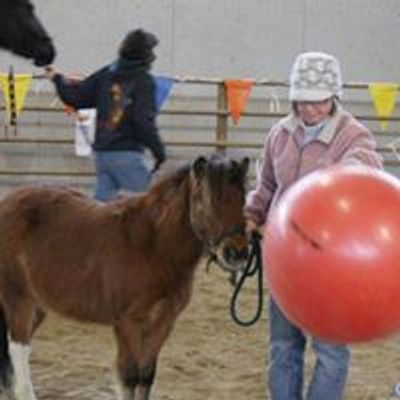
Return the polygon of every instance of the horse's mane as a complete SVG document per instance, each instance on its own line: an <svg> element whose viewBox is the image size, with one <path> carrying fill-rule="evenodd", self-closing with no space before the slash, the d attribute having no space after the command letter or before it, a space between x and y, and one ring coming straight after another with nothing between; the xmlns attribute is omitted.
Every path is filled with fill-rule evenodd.
<svg viewBox="0 0 400 400"><path fill-rule="evenodd" d="M204 172L207 177L211 190L219 196L222 193L224 185L228 183L234 183L243 186L245 185L246 176L240 167L238 162L231 160L220 154L213 154L208 161ZM175 192L188 177L192 166L190 163L186 163L178 168L177 170L162 175L150 188L148 195L155 196L159 193Z"/></svg>
<svg viewBox="0 0 400 400"><path fill-rule="evenodd" d="M133 205L143 202L156 204L158 202L162 202L176 193L189 175L190 171L190 164L188 163L176 169L163 173L156 178L151 184L147 192L139 193L132 193L126 192L121 194L115 199L110 201L107 205L119 206L120 205L124 206L127 202Z"/></svg>
<svg viewBox="0 0 400 400"><path fill-rule="evenodd" d="M216 199L219 199L223 191L224 186L229 183L233 183L244 187L245 181L245 175L239 165L237 161L230 160L223 156L218 154L214 154L210 159L210 162L207 166L207 170L208 180L212 191L217 194Z"/></svg>
<svg viewBox="0 0 400 400"><path fill-rule="evenodd" d="M156 226L160 231L161 226L169 226L180 219L187 210L188 206L188 186L187 184L190 173L190 164L185 164L177 169L162 173L151 185L147 192L141 193L124 193L108 203L98 205L90 199L94 206L94 211L100 215L116 216L128 228L134 226L140 219L142 226L142 231L144 231L144 225L153 230ZM85 208L89 205L87 200L83 200L86 205L82 204Z"/></svg>
<svg viewBox="0 0 400 400"><path fill-rule="evenodd" d="M188 188L190 172L190 164L186 164L171 172L171 171L165 174L152 184L143 199L146 203L146 208L150 210L157 210L156 217L158 225L167 224L172 220L177 220L180 214L187 210L189 201L188 196L189 190Z"/></svg>
<svg viewBox="0 0 400 400"><path fill-rule="evenodd" d="M162 175L157 179L152 184L149 189L149 195L155 196L159 193L163 193L177 190L188 177L190 172L190 163L185 163L185 164L172 171L168 171Z"/></svg>

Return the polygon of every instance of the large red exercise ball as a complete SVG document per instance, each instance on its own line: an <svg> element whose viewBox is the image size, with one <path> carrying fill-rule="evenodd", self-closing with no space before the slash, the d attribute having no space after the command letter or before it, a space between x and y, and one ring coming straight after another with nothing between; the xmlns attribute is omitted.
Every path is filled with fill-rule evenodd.
<svg viewBox="0 0 400 400"><path fill-rule="evenodd" d="M349 343L369 341L400 331L400 181L388 173L365 166L337 166L312 173L300 180L288 190L270 216L265 233L263 247L263 258L267 281L274 299L285 314L294 324L320 339L336 343Z"/></svg>

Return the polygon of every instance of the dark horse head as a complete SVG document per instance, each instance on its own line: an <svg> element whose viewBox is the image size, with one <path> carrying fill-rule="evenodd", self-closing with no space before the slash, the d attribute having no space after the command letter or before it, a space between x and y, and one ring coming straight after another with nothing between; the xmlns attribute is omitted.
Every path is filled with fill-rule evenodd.
<svg viewBox="0 0 400 400"><path fill-rule="evenodd" d="M193 229L198 237L203 239L211 256L211 260L215 261L223 268L232 272L242 269L247 258L247 241L244 230L245 222L243 212L245 197L246 177L250 160L246 157L239 162L217 154L207 159L200 156L193 164L191 173L192 177L191 206L190 217Z"/></svg>
<svg viewBox="0 0 400 400"><path fill-rule="evenodd" d="M29 59L33 59L36 66L44 66L52 63L56 53L52 40L43 26L35 14L34 7L29 0L0 0L0 47L8 50L18 55Z"/></svg>

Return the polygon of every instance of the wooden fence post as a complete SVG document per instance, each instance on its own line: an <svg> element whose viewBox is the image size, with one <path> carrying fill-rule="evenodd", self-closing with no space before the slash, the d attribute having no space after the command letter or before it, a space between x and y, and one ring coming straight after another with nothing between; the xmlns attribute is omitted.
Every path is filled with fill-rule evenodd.
<svg viewBox="0 0 400 400"><path fill-rule="evenodd" d="M228 114L227 99L225 83L220 81L217 85L217 113L216 136L216 140L218 143L223 142L221 143L226 143L228 138L228 120L227 122ZM217 144L216 148L218 152L226 153L226 145L224 144Z"/></svg>

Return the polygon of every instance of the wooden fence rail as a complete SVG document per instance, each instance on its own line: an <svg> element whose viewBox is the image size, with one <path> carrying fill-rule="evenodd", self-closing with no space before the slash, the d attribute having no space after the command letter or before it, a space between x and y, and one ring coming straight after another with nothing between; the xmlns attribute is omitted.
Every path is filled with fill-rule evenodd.
<svg viewBox="0 0 400 400"><path fill-rule="evenodd" d="M211 85L216 86L215 109L210 110L172 109L167 107L161 111L161 115L180 116L215 117L215 130L212 140L195 140L188 137L165 141L168 147L206 147L225 152L229 149L261 149L263 144L263 138L256 142L247 141L243 136L244 140L230 140L229 135L230 129L228 103L224 80L220 79L181 77L174 80L180 84ZM44 145L73 145L73 139L45 137L25 137L19 134L15 136L9 133L8 137L0 137L0 144L17 145L21 144ZM52 176L79 176L92 175L93 171L84 171L80 172L68 171L34 170L4 168L0 170L0 175L16 176L21 175ZM397 156L400 152L400 143L394 145L379 144L378 150L384 156L393 155L392 159L385 159L385 166L400 167L400 162ZM32 105L28 104L24 109L23 113L64 113L62 106L54 107ZM243 117L273 119L279 119L287 114L283 112L263 112L247 110L243 113ZM270 80L253 80L253 85L278 88L284 88L288 86L287 82ZM367 83L352 82L344 85L344 89L359 90L365 90L369 87ZM356 118L365 121L381 121L378 116L364 113L356 114ZM385 120L396 122L400 122L400 116L393 116ZM396 131L391 134L395 139L398 135L400 140L400 133ZM38 127L43 126L42 122L33 125ZM376 132L378 139L384 135ZM34 79L42 79L42 76L35 76ZM0 110L4 112L4 105Z"/></svg>

